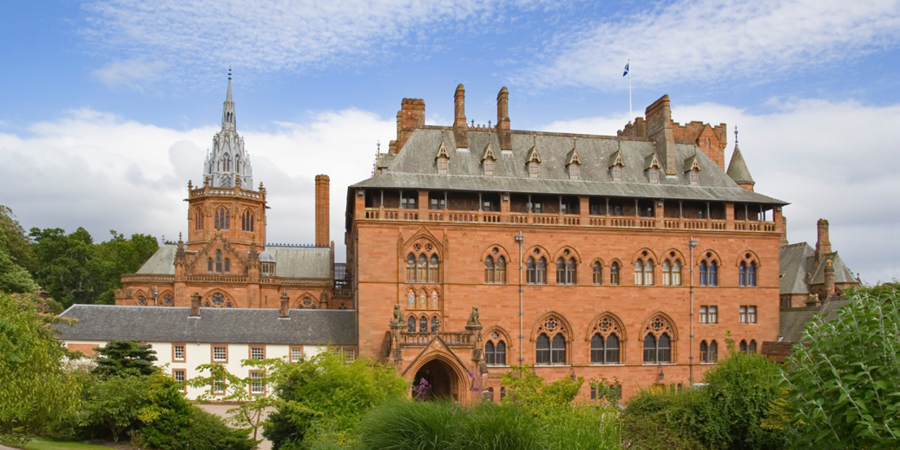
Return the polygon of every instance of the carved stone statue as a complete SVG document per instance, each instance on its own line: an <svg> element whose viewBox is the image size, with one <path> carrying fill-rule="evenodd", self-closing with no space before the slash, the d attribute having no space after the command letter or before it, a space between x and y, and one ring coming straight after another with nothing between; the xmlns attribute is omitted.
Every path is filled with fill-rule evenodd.
<svg viewBox="0 0 900 450"><path fill-rule="evenodd" d="M470 316L466 325L467 327L474 326L481 326L479 318L479 313L478 308L477 306L473 306L472 312Z"/></svg>
<svg viewBox="0 0 900 450"><path fill-rule="evenodd" d="M401 325L404 323L400 309L400 305L395 304L394 307L393 314L393 318L391 322L392 325L398 324Z"/></svg>

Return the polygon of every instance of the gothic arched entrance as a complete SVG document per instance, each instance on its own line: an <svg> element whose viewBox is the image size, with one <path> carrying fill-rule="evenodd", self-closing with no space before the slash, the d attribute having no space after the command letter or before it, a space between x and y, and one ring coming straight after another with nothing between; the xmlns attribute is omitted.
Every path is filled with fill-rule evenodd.
<svg viewBox="0 0 900 450"><path fill-rule="evenodd" d="M414 377L413 382L413 397L417 396L417 388L420 386L423 379L427 382L428 389L423 392L425 399L450 399L460 401L460 377L450 365L440 359L433 359L419 368Z"/></svg>

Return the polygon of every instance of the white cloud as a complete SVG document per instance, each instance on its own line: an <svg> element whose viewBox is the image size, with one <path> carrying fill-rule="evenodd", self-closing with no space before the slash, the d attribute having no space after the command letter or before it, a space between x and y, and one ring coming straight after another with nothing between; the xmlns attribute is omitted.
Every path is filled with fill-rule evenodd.
<svg viewBox="0 0 900 450"><path fill-rule="evenodd" d="M190 65L194 70L217 69L232 64L244 71L268 72L310 65L315 66L330 65L347 56L352 56L354 64L359 64L383 54L386 45L400 42L412 35L442 30L448 22L464 19L482 20L496 5L488 0L466 0L450 2L424 2L413 0L389 0L303 1L275 0L260 2L237 0L158 0L151 2L124 0L100 0L84 4L89 16L89 26L82 32L95 42L110 48L154 55L177 66ZM539 2L523 1L525 8L538 8Z"/></svg>
<svg viewBox="0 0 900 450"><path fill-rule="evenodd" d="M851 59L878 49L897 45L900 37L900 0L876 0L865 2L848 2L840 0L790 0L778 2L763 2L751 0L681 0L673 4L646 8L644 12L602 21L588 28L557 36L545 51L548 61L517 80L541 86L559 85L590 86L603 89L623 89L622 73L626 60L631 59L632 75L636 83L649 86L682 82L711 82L727 79L747 79L755 82L790 71L815 67L840 60Z"/></svg>
<svg viewBox="0 0 900 450"><path fill-rule="evenodd" d="M831 243L847 264L868 282L885 281L900 277L900 264L896 257L900 250L896 225L900 220L896 197L900 189L900 180L895 176L896 144L900 139L900 105L878 107L862 105L856 102L833 102L818 100L802 100L789 104L781 104L779 112L755 115L733 107L708 103L686 106L673 105L673 119L682 123L697 120L716 124L726 122L731 133L734 124L738 124L741 151L755 180L757 192L790 202L784 213L788 220L788 237L791 242L805 241L814 246L816 238L816 220L827 218L831 225ZM549 124L547 130L613 135L628 121L624 115L619 117L597 117ZM726 159L730 160L733 141L726 150Z"/></svg>
<svg viewBox="0 0 900 450"><path fill-rule="evenodd" d="M187 130L176 130L143 124L88 109L69 111L62 119L31 124L27 136L0 132L0 179L4 180L0 193L3 203L12 208L24 227L60 227L70 232L82 225L98 240L106 240L110 228L125 234L146 233L176 240L178 232L186 231L186 206L184 202L188 180L200 183L203 160L216 128L211 126ZM245 138L254 168L254 179L265 183L269 193L268 236L270 242L312 243L314 239L314 176L324 172L331 177L331 237L338 248L338 259L343 260L343 221L347 185L369 177L377 139L387 142L395 131L395 124L364 111L352 109L320 113L307 123L278 123L276 132L239 131ZM345 132L351 126L354 133Z"/></svg>
<svg viewBox="0 0 900 450"><path fill-rule="evenodd" d="M115 60L92 72L93 75L110 88L124 86L139 91L143 91L147 85L151 85L157 80L165 77L163 71L171 65L162 61L146 61L141 58L124 60Z"/></svg>

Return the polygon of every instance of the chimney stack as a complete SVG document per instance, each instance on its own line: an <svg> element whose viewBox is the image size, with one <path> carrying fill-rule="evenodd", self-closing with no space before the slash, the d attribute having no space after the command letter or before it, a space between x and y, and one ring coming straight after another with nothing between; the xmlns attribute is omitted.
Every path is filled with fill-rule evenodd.
<svg viewBox="0 0 900 450"><path fill-rule="evenodd" d="M501 150L512 150L510 122L508 111L508 91L506 87L502 87L497 96L497 124L496 128L498 132Z"/></svg>
<svg viewBox="0 0 900 450"><path fill-rule="evenodd" d="M787 238L787 218L784 216L782 216L782 234L780 238L780 246L783 247L789 245L789 242Z"/></svg>
<svg viewBox="0 0 900 450"><path fill-rule="evenodd" d="M825 255L832 253L829 237L829 222L824 219L819 219L817 223L818 234L816 246L816 263L820 262L824 259Z"/></svg>
<svg viewBox="0 0 900 450"><path fill-rule="evenodd" d="M664 162L667 176L680 175L679 171L680 169L676 156L673 124L671 116L670 101L668 95L665 95L646 108L645 113L647 123L646 128L647 137L650 141L655 143L656 149L658 153Z"/></svg>
<svg viewBox="0 0 900 450"><path fill-rule="evenodd" d="M315 237L316 235L315 243L316 247L328 247L330 244L330 182L329 176L320 174L316 176L315 181L316 186L315 191Z"/></svg>
<svg viewBox="0 0 900 450"><path fill-rule="evenodd" d="M201 297L198 293L191 294L191 312L190 317L199 317L199 313Z"/></svg>
<svg viewBox="0 0 900 450"><path fill-rule="evenodd" d="M454 131L457 148L468 148L467 139L467 134L468 126L466 122L465 107L465 89L463 84L459 84L456 90L454 98L454 108L455 114L454 125Z"/></svg>
<svg viewBox="0 0 900 450"><path fill-rule="evenodd" d="M833 265L831 260L826 260L826 266L824 270L824 281L826 294L828 298L829 298L835 295L835 278Z"/></svg>
<svg viewBox="0 0 900 450"><path fill-rule="evenodd" d="M401 109L398 113L397 118L397 140L392 142L389 151L391 154L399 153L416 128L421 128L425 126L425 103L423 99L403 98L401 104Z"/></svg>
<svg viewBox="0 0 900 450"><path fill-rule="evenodd" d="M280 318L289 318L289 298L287 292L283 291L280 297L281 302L280 303Z"/></svg>

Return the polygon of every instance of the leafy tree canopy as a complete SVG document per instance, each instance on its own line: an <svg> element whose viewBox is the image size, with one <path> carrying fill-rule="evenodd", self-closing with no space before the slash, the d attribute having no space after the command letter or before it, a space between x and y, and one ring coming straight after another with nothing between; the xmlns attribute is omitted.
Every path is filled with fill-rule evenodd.
<svg viewBox="0 0 900 450"><path fill-rule="evenodd" d="M793 347L791 356L787 361L786 379L796 395L797 404L793 408L797 447L813 446L820 449L858 448L875 449L895 448L900 440L900 333L900 283L895 283L844 292L851 298L850 304L837 310L837 318L827 322L823 316L817 316L807 324L801 343Z"/></svg>
<svg viewBox="0 0 900 450"><path fill-rule="evenodd" d="M566 377L549 384L545 384L543 378L537 375L527 366L512 365L509 372L504 373L501 379L501 385L508 387L507 396L503 399L503 403L513 403L527 407L538 413L547 413L554 408L571 404L577 395L584 382L584 377L573 378Z"/></svg>
<svg viewBox="0 0 900 450"><path fill-rule="evenodd" d="M16 219L11 209L3 205L0 205L0 246L4 246L15 264L29 270L33 269L34 257L31 246L31 242L23 228Z"/></svg>
<svg viewBox="0 0 900 450"><path fill-rule="evenodd" d="M96 366L93 371L96 374L107 377L137 375L150 375L160 370L152 364L157 360L155 351L151 349L149 345L142 344L136 340L119 340L110 342L106 346L94 350L98 355L96 362Z"/></svg>
<svg viewBox="0 0 900 450"><path fill-rule="evenodd" d="M55 315L42 314L37 311L33 295L10 295L0 292L0 374L0 436L10 437L36 435L50 432L76 412L80 390L79 385L73 382L73 377L66 369L66 351L53 334L51 325L63 321Z"/></svg>

